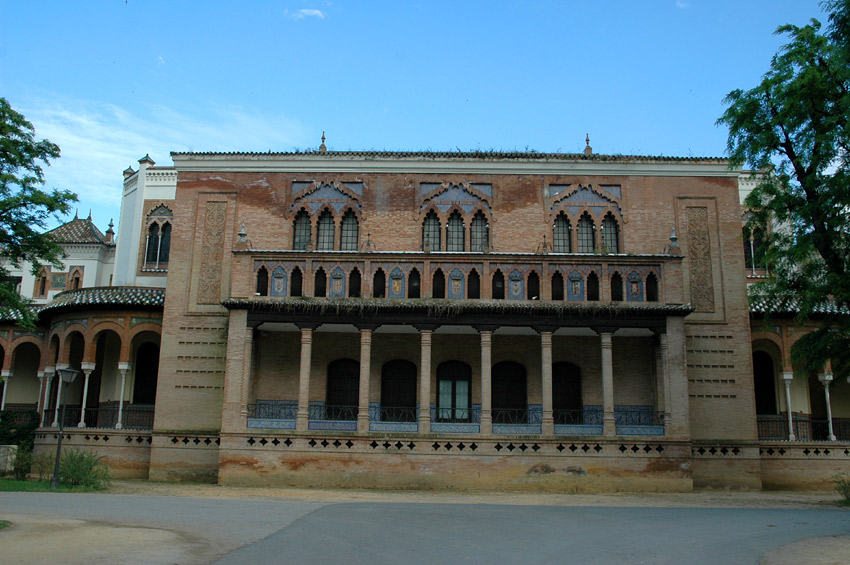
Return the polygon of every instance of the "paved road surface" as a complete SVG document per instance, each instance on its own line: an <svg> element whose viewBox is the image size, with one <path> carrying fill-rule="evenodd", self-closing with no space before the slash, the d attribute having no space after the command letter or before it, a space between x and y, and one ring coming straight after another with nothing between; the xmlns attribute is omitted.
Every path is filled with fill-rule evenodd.
<svg viewBox="0 0 850 565"><path fill-rule="evenodd" d="M62 563L109 563L117 560L133 563L208 563L220 557L219 563L488 563L757 563L766 553L804 539L850 535L850 511L835 509L628 508L409 503L315 503L286 500L252 500L86 494L0 493L0 519L39 522L28 541L13 529L0 531L0 556L38 540L32 562L52 562L47 552L57 529L49 524L64 519L85 520L88 528L107 525L113 530L97 530L97 536L71 535L68 539L86 540L81 547L60 547ZM93 544L102 550L95 559L90 556ZM121 556L109 555L110 543ZM19 529L26 535L26 522Z"/></svg>

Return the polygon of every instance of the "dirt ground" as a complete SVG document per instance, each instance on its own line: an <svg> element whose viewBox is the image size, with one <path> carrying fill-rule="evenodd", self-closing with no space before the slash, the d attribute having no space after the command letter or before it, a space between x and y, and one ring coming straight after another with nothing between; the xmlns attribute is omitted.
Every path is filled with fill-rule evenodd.
<svg viewBox="0 0 850 565"><path fill-rule="evenodd" d="M701 490L691 493L640 493L566 494L511 492L423 491L282 488L264 487L231 487L207 484L150 482L145 480L115 480L109 489L109 493L130 495L179 496L214 498L266 499L288 499L309 502L337 503L342 502L402 502L574 506L691 507L766 508L834 508L840 497L835 491L791 492Z"/></svg>

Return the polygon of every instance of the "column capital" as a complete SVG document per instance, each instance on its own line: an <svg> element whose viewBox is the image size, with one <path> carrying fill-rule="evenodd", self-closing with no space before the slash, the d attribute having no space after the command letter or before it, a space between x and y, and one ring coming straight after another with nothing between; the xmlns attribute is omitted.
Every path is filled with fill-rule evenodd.
<svg viewBox="0 0 850 565"><path fill-rule="evenodd" d="M379 323L356 323L355 326L358 330L363 331L374 331L383 325Z"/></svg>
<svg viewBox="0 0 850 565"><path fill-rule="evenodd" d="M295 326L300 330L308 329L311 330L315 330L322 325L321 322L295 322Z"/></svg>
<svg viewBox="0 0 850 565"><path fill-rule="evenodd" d="M832 382L834 377L832 373L821 373L819 374L818 375L818 379L822 385L826 387L827 386Z"/></svg>
<svg viewBox="0 0 850 565"><path fill-rule="evenodd" d="M794 375L793 372L782 372L782 377L785 382L789 382L793 380Z"/></svg>
<svg viewBox="0 0 850 565"><path fill-rule="evenodd" d="M119 362L118 365L118 370L121 371L128 371L130 368L130 363L128 362Z"/></svg>
<svg viewBox="0 0 850 565"><path fill-rule="evenodd" d="M603 334L612 335L620 328L613 327L615 328L604 326L590 326L590 329L596 333L597 335L602 336Z"/></svg>
<svg viewBox="0 0 850 565"><path fill-rule="evenodd" d="M440 324L413 324L414 328L421 332L433 332L441 326Z"/></svg>
<svg viewBox="0 0 850 565"><path fill-rule="evenodd" d="M13 376L13 372L10 370L4 370L0 371L0 378L7 379L11 378Z"/></svg>
<svg viewBox="0 0 850 565"><path fill-rule="evenodd" d="M492 333L496 331L501 326L490 324L485 324L483 325L472 325L473 329L480 333L487 332Z"/></svg>
<svg viewBox="0 0 850 565"><path fill-rule="evenodd" d="M96 364L91 362L85 362L81 363L81 370L85 373L91 373L96 368Z"/></svg>
<svg viewBox="0 0 850 565"><path fill-rule="evenodd" d="M539 334L547 333L552 334L558 329L558 326L539 326L536 325L531 328Z"/></svg>

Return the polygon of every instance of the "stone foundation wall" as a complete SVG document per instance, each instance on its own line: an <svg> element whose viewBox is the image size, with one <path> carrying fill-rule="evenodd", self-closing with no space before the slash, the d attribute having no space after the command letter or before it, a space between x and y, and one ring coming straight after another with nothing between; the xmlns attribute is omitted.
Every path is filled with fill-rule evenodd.
<svg viewBox="0 0 850 565"><path fill-rule="evenodd" d="M850 472L850 443L820 442L805 443L801 442L762 442L760 446L762 483L765 490L797 490L801 489L814 490L832 490L834 486L833 478L838 474Z"/></svg>
<svg viewBox="0 0 850 565"><path fill-rule="evenodd" d="M90 450L101 456L110 469L112 478L136 478L147 479L149 475L151 436L150 432L138 431L65 429L63 441L63 453L72 449ZM47 452L55 456L58 430L42 430L37 433L34 445L34 453Z"/></svg>

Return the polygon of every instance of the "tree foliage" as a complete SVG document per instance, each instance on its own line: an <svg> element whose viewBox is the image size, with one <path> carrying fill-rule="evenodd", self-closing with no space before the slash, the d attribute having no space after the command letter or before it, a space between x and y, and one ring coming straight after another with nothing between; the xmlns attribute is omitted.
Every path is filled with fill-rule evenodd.
<svg viewBox="0 0 850 565"><path fill-rule="evenodd" d="M47 140L37 140L33 126L23 115L13 109L5 98L0 98L0 252L5 260L0 267L0 307L3 317L17 318L25 324L32 324L32 316L8 279L8 266L18 268L31 262L34 274L44 262L61 268L62 248L44 233L51 219L67 213L71 202L76 201L76 195L70 191L54 189L48 192L42 189L44 182L43 166L60 156L60 148Z"/></svg>
<svg viewBox="0 0 850 565"><path fill-rule="evenodd" d="M775 31L789 40L773 57L769 69L755 88L730 92L724 102L729 106L717 123L729 127L728 148L733 165L746 165L767 173L759 176L761 180L745 203L752 211L753 228L761 227L768 234L766 260L772 276L768 282L757 287L756 292L775 301L792 300L799 308L799 321L824 316L820 329L799 340L792 353L795 359L805 361L811 371L821 369L828 358L845 363L850 359L850 283L850 169L850 12L850 0L831 0L821 4L829 13L829 23L825 29L815 18L807 26L783 25Z"/></svg>

